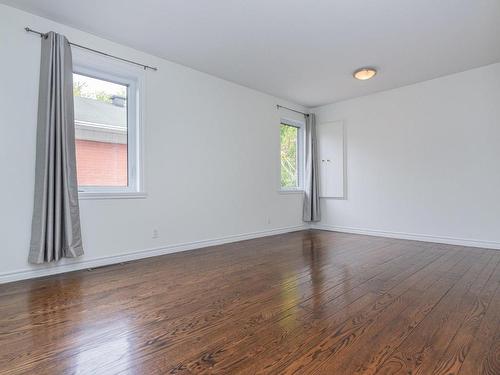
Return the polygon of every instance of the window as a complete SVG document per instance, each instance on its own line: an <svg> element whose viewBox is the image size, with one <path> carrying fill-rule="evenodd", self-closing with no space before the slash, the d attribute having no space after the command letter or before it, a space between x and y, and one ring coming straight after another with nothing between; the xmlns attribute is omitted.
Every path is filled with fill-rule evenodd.
<svg viewBox="0 0 500 375"><path fill-rule="evenodd" d="M136 196L141 195L141 178L139 146L139 89L138 78L131 75L120 75L92 67L74 65L73 83L75 126L76 159L78 186L81 198L98 198Z"/></svg>
<svg viewBox="0 0 500 375"><path fill-rule="evenodd" d="M280 184L281 190L302 190L303 186L303 144L304 124L294 121L286 120L282 120L280 127L280 166L281 170L280 177Z"/></svg>

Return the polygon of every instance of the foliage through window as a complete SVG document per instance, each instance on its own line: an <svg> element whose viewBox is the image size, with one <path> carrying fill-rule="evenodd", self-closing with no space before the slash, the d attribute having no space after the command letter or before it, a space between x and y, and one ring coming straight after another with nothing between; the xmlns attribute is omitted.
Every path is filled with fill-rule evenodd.
<svg viewBox="0 0 500 375"><path fill-rule="evenodd" d="M300 187L299 178L299 144L300 128L298 127L282 123L280 129L280 146L281 174L281 189L296 189Z"/></svg>

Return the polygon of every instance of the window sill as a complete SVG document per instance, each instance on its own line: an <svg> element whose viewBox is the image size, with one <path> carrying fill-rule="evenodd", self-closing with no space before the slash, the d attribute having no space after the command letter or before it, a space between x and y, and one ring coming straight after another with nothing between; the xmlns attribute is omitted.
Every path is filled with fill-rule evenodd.
<svg viewBox="0 0 500 375"><path fill-rule="evenodd" d="M143 199L147 198L147 193L143 192L79 192L79 200L94 200L117 199Z"/></svg>
<svg viewBox="0 0 500 375"><path fill-rule="evenodd" d="M279 192L277 193L282 194L304 194L304 190L302 189L281 189L277 191Z"/></svg>

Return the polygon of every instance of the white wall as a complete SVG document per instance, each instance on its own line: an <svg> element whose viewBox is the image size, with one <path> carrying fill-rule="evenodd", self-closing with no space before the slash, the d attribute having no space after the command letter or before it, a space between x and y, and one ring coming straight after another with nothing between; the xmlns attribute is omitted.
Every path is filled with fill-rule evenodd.
<svg viewBox="0 0 500 375"><path fill-rule="evenodd" d="M346 128L347 152L347 200L322 200L323 227L350 231L467 244L500 248L500 63L413 85L316 108L319 122L326 121L343 120Z"/></svg>
<svg viewBox="0 0 500 375"><path fill-rule="evenodd" d="M0 281L32 276L31 270L45 270L44 266L30 266L27 262L33 198L36 121L40 49L40 38L24 31L25 25L43 31L53 30L65 34L70 40L126 58L140 61L160 68L157 72L146 72L146 112L145 164L147 199L123 200L84 200L80 202L85 256L77 261L98 264L95 260L144 250L168 247L168 251L208 244L192 242L214 239L231 240L242 238L230 236L245 234L258 235L274 230L291 230L301 225L301 194L280 195L277 191L279 176L279 113L275 107L277 103L304 110L293 104L96 37L91 35L0 4L0 169L1 173L0 196ZM52 267L36 274L61 270L61 265ZM160 237L152 240L152 229L158 229ZM192 244L179 247L173 245L186 243ZM147 251L134 257L148 255ZM112 261L107 258L100 263Z"/></svg>

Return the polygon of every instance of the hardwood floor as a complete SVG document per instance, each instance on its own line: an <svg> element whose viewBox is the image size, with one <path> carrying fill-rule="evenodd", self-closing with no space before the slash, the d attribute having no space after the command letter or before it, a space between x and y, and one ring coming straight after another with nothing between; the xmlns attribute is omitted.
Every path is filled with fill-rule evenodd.
<svg viewBox="0 0 500 375"><path fill-rule="evenodd" d="M317 231L303 231L147 259L130 263L9 284L0 285L0 374L6 374L398 374L500 374L500 251Z"/></svg>

